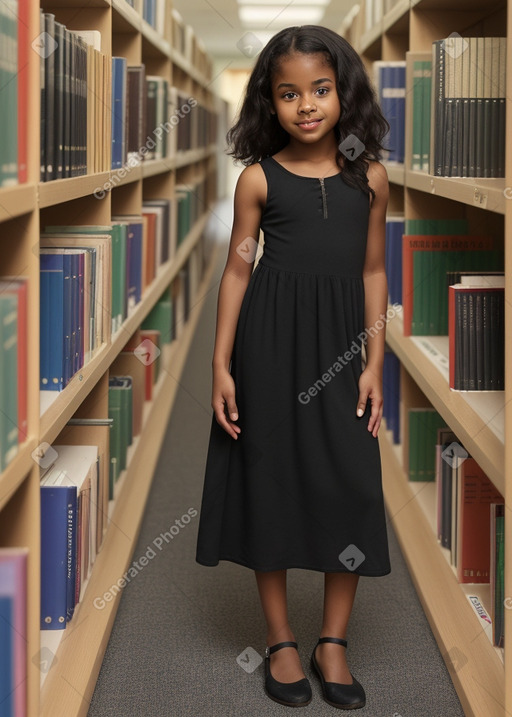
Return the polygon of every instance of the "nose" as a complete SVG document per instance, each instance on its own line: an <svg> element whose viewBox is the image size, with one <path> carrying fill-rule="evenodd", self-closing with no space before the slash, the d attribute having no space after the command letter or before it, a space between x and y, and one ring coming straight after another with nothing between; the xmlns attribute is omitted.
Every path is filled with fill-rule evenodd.
<svg viewBox="0 0 512 717"><path fill-rule="evenodd" d="M299 113L309 114L311 112L316 110L316 106L312 100L308 98L304 98L299 107Z"/></svg>

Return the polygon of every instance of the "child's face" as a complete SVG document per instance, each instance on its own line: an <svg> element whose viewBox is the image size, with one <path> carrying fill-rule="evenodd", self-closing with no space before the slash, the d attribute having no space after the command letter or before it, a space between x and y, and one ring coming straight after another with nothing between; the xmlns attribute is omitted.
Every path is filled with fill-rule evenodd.
<svg viewBox="0 0 512 717"><path fill-rule="evenodd" d="M312 144L329 134L338 123L341 110L336 88L336 78L333 68L327 64L322 54L304 54L296 53L289 57L282 58L272 79L272 95L273 103L280 125L289 133L290 137L304 143Z"/></svg>

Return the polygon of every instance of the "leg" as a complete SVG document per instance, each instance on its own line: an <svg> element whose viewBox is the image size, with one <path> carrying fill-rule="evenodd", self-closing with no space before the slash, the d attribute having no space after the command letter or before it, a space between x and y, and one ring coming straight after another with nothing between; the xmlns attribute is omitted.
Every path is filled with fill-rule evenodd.
<svg viewBox="0 0 512 717"><path fill-rule="evenodd" d="M345 638L347 627L353 604L358 583L359 576L353 573L325 573L324 592L324 611L321 637L332 637ZM346 684L350 684L352 680L346 660L346 648L332 643L322 643L316 649L316 658L323 673L326 681Z"/></svg>
<svg viewBox="0 0 512 717"><path fill-rule="evenodd" d="M255 571L256 579L263 611L267 626L266 645L270 646L283 641L296 641L288 621L286 582L287 574L285 570L267 572ZM294 682L305 677L300 661L297 650L291 647L279 650L270 656L270 664L273 677L279 682Z"/></svg>

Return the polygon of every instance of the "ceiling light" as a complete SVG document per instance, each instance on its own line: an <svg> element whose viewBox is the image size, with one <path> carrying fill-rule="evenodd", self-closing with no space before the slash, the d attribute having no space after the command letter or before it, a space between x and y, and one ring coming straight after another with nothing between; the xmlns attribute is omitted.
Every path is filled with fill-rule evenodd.
<svg viewBox="0 0 512 717"><path fill-rule="evenodd" d="M324 14L324 7L307 6L295 7L278 5L262 7L261 5L245 6L239 7L239 15L240 19L246 26L277 25L285 26L297 24L314 24L320 21Z"/></svg>

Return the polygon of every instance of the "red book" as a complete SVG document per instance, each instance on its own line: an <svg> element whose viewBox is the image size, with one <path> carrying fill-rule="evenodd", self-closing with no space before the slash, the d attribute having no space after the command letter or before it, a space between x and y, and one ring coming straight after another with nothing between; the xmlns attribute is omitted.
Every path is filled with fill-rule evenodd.
<svg viewBox="0 0 512 717"><path fill-rule="evenodd" d="M469 457L463 461L460 470L460 478L458 488L458 530L456 563L458 580L462 583L488 583L490 579L490 503L504 503L502 496L473 458Z"/></svg>
<svg viewBox="0 0 512 717"><path fill-rule="evenodd" d="M142 216L147 218L147 252L145 265L146 267L146 275L145 279L146 285L150 285L155 277L156 275L156 259L155 255L156 249L156 214L147 213L143 213Z"/></svg>
<svg viewBox="0 0 512 717"><path fill-rule="evenodd" d="M145 367L146 371L145 378L145 400L152 400L153 394L153 386L157 379L157 361L149 361ZM140 333L141 341L148 339L156 346L160 349L160 331L151 329L141 329Z"/></svg>
<svg viewBox="0 0 512 717"><path fill-rule="evenodd" d="M28 114L29 57L29 28L30 16L29 0L18 0L18 46L17 50L18 70L17 78L18 82L18 118L17 122L18 126L18 182L23 183L27 181L27 152Z"/></svg>
<svg viewBox="0 0 512 717"><path fill-rule="evenodd" d="M487 250L492 250L496 248L493 237L487 236L447 235L403 235L402 254L403 302L404 328L404 336L412 335L413 303L414 292L421 289L414 277L414 252L465 252ZM432 276L434 276L434 266L432 266ZM445 291L445 285L439 289ZM457 268L463 270L464 265ZM449 270L448 265L444 269Z"/></svg>

